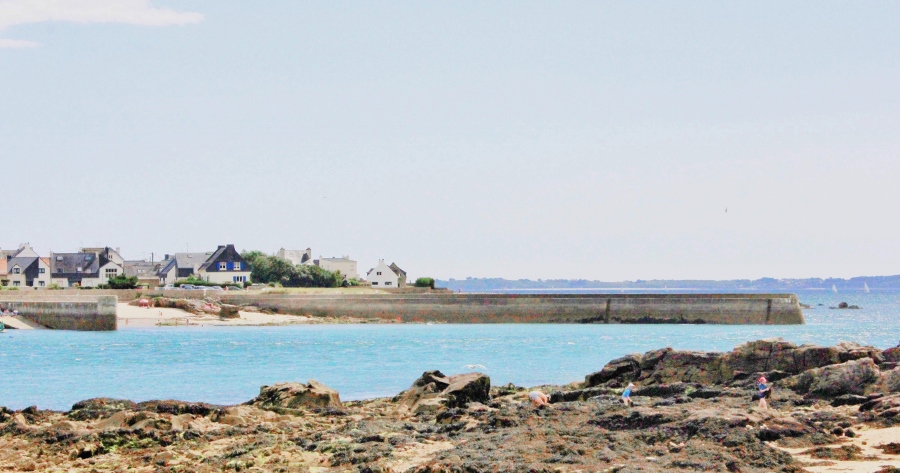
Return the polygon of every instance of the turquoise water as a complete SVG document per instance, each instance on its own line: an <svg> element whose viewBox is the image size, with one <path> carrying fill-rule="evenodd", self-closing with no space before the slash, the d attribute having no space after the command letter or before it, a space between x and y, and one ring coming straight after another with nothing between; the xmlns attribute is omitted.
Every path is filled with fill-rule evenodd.
<svg viewBox="0 0 900 473"><path fill-rule="evenodd" d="M30 405L66 411L77 400L101 396L136 400L175 399L225 404L243 403L256 395L261 384L316 379L338 390L344 400L394 395L409 386L424 370L437 369L449 374L471 371L465 364L484 365L494 384L515 383L519 385L561 384L579 380L620 355L668 346L678 349L729 350L741 342L774 336L798 343L832 344L846 340L885 348L896 345L900 336L900 292L842 293L807 291L798 294L801 301L816 307L805 311L806 326L620 325L366 325L262 327L172 327L148 329L123 329L116 332L8 331L0 336L0 404L17 410ZM862 310L827 310L841 301L862 306Z"/></svg>

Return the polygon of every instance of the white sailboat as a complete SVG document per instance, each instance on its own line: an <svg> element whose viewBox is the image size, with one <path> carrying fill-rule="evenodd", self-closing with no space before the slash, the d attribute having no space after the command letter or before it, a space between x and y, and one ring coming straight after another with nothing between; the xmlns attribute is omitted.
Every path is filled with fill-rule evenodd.
<svg viewBox="0 0 900 473"><path fill-rule="evenodd" d="M864 292L869 293L870 291L870 290L866 282L864 280L864 286L863 288Z"/></svg>
<svg viewBox="0 0 900 473"><path fill-rule="evenodd" d="M837 286L833 284L832 287L832 291L835 293L839 292L838 291L836 287Z"/></svg>

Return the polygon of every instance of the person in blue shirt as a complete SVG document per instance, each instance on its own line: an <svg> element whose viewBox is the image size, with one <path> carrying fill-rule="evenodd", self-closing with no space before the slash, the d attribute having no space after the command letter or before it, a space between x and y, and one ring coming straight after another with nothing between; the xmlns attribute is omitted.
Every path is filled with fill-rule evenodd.
<svg viewBox="0 0 900 473"><path fill-rule="evenodd" d="M759 405L760 409L767 409L767 403L766 399L771 396L771 387L768 386L768 380L763 376L758 379L757 389L758 391Z"/></svg>
<svg viewBox="0 0 900 473"><path fill-rule="evenodd" d="M622 400L625 406L630 407L634 405L630 397L632 390L635 386L633 383L629 383L627 387L624 391L622 395Z"/></svg>

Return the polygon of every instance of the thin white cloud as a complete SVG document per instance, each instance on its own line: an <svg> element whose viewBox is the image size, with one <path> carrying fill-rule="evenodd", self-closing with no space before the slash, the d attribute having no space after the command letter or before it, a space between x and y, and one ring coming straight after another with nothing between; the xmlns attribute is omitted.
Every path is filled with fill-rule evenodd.
<svg viewBox="0 0 900 473"><path fill-rule="evenodd" d="M178 11L167 8L159 8L151 6L149 0L0 0L0 31L19 25L53 21L83 23L118 23L148 26L184 25L203 21L203 15L199 13ZM33 47L39 45L31 41L0 38L0 48L10 48Z"/></svg>

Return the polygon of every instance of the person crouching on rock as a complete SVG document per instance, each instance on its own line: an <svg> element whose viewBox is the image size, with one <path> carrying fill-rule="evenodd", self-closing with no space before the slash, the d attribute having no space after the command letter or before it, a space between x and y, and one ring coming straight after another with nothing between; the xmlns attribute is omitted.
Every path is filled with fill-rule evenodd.
<svg viewBox="0 0 900 473"><path fill-rule="evenodd" d="M767 409L767 403L766 399L771 396L771 389L766 378L763 376L758 379L757 389L758 391L757 396L759 400L759 405L760 409Z"/></svg>
<svg viewBox="0 0 900 473"><path fill-rule="evenodd" d="M549 403L550 399L548 395L540 391L533 391L529 393L529 398L531 401L533 407L538 408L546 405Z"/></svg>
<svg viewBox="0 0 900 473"><path fill-rule="evenodd" d="M622 401L626 407L633 407L633 402L630 397L632 390L635 386L633 383L629 383L622 395Z"/></svg>

